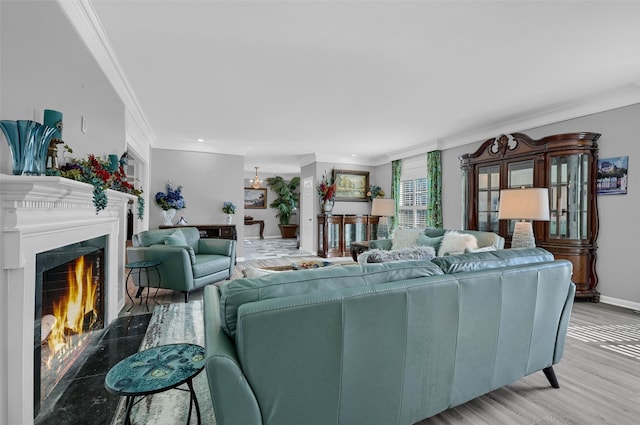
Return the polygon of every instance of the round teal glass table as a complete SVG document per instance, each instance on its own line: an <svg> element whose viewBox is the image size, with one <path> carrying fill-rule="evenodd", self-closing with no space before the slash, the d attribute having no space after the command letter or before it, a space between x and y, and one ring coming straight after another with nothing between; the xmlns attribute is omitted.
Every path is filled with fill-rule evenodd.
<svg viewBox="0 0 640 425"><path fill-rule="evenodd" d="M159 346L140 351L122 360L109 370L105 378L105 387L111 393L126 397L126 408L125 425L131 425L130 414L136 397L141 397L138 402L146 396L176 388L180 390L188 391L177 387L186 383L190 394L189 409L187 424L191 421L192 406L196 406L197 424L201 423L200 411L192 380L204 368L205 352L203 347L192 344L180 343Z"/></svg>

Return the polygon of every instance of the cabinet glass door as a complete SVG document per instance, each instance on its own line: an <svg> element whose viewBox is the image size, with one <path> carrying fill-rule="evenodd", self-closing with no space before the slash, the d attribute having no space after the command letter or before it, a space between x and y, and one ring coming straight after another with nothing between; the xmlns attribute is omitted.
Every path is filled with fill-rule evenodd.
<svg viewBox="0 0 640 425"><path fill-rule="evenodd" d="M345 223L344 227L345 235L345 250L349 249L352 242L359 242L367 240L367 234L366 236L367 227L366 223L360 222L357 221L352 223Z"/></svg>
<svg viewBox="0 0 640 425"><path fill-rule="evenodd" d="M498 232L498 206L500 186L500 165L492 165L478 168L478 184L477 203L478 230Z"/></svg>
<svg viewBox="0 0 640 425"><path fill-rule="evenodd" d="M550 198L550 221L549 230L551 238L580 240L588 238L588 165L589 157L585 154L575 154L575 155L551 157L549 194Z"/></svg>

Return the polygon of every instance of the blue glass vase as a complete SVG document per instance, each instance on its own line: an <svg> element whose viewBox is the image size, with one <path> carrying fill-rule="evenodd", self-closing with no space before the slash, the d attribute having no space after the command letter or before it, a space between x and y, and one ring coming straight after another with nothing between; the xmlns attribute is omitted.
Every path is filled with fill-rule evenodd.
<svg viewBox="0 0 640 425"><path fill-rule="evenodd" d="M13 170L13 175L40 175L46 173L46 160L49 144L51 139L56 133L57 129L28 120L21 120L15 121L1 120L0 127L5 135L11 151Z"/></svg>

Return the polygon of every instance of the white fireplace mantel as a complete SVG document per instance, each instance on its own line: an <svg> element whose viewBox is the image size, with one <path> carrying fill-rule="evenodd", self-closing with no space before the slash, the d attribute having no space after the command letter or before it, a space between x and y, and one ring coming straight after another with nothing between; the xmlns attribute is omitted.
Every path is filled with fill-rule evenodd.
<svg viewBox="0 0 640 425"><path fill-rule="evenodd" d="M61 177L33 176L17 176L0 174L0 425L18 424L33 425L33 354L35 301L35 260L38 253L101 236L107 236L105 291L105 323L109 323L116 318L125 301L124 270L125 257L127 204L134 196L111 190L107 191L108 203L107 208L97 213L93 204L93 186Z"/></svg>

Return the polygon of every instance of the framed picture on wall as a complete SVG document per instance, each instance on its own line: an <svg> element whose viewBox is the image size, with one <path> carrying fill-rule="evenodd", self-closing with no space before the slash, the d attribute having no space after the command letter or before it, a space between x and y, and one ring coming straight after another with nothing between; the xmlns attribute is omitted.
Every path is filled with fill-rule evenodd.
<svg viewBox="0 0 640 425"><path fill-rule="evenodd" d="M253 189L255 188L244 188L244 209L266 209L267 205L267 189L265 188Z"/></svg>
<svg viewBox="0 0 640 425"><path fill-rule="evenodd" d="M601 195L616 194L627 194L628 174L628 156L621 156L623 157L602 158L597 160L597 194Z"/></svg>
<svg viewBox="0 0 640 425"><path fill-rule="evenodd" d="M336 184L336 190L335 201L358 201L369 202L367 195L369 184L369 172L365 171L342 170L334 169L333 179Z"/></svg>

